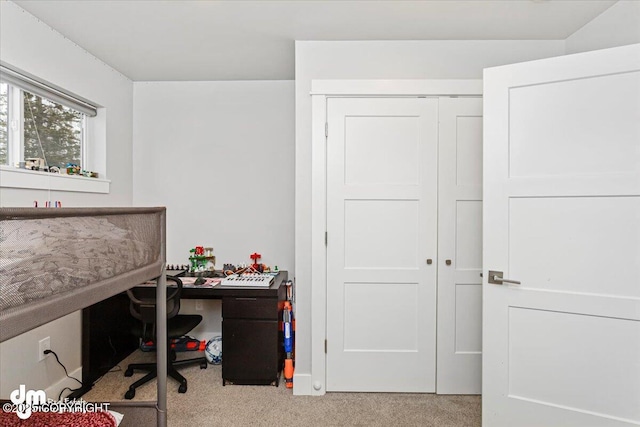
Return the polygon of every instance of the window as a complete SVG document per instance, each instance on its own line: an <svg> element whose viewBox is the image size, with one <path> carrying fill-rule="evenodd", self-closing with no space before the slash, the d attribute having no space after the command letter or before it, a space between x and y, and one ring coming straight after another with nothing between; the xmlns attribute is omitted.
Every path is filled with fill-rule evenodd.
<svg viewBox="0 0 640 427"><path fill-rule="evenodd" d="M5 63L0 60L0 187L19 189L41 189L68 192L109 193L110 182L104 175L106 171L106 159L102 154L106 152L106 111L98 115L98 107L91 102ZM66 175L68 163L79 166L70 170L78 173L82 168L96 172L82 174L91 178ZM29 169L50 170L61 173L47 173L33 172Z"/></svg>
<svg viewBox="0 0 640 427"><path fill-rule="evenodd" d="M8 85L0 82L0 164L4 165L8 163Z"/></svg>
<svg viewBox="0 0 640 427"><path fill-rule="evenodd" d="M85 149L85 114L41 96L29 92L2 82L0 86L0 164L38 170L65 169L69 163L83 167L82 155Z"/></svg>
<svg viewBox="0 0 640 427"><path fill-rule="evenodd" d="M64 171L69 164L89 169L84 163L87 141L86 123L88 117L97 116L97 108L86 100L70 94L55 86L40 80L29 74L2 63L0 67L0 164L28 169Z"/></svg>
<svg viewBox="0 0 640 427"><path fill-rule="evenodd" d="M84 131L85 115L70 108L22 90L24 130L24 142L23 159L36 158L43 158L46 165L50 168L54 166L63 169L69 164L74 164L83 167L82 154L84 146Z"/></svg>

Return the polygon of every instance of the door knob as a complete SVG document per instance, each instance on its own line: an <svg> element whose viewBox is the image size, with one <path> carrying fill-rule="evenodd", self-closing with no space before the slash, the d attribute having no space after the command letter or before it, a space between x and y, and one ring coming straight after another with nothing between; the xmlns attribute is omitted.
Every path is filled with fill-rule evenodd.
<svg viewBox="0 0 640 427"><path fill-rule="evenodd" d="M453 262L449 259L448 258L445 262L447 266L450 266L452 263Z"/></svg>
<svg viewBox="0 0 640 427"><path fill-rule="evenodd" d="M432 259L427 259L426 262L429 266L430 265L432 264Z"/></svg>
<svg viewBox="0 0 640 427"><path fill-rule="evenodd" d="M514 280L508 279L504 279L503 276L503 272L499 271L491 271L491 270L487 273L489 274L488 283L493 284L502 285L503 283L507 283L520 285L521 283L522 282Z"/></svg>

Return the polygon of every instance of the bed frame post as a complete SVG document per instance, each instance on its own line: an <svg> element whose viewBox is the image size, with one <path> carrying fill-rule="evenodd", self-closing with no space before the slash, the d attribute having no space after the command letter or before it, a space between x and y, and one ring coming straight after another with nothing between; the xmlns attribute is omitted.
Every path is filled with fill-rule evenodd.
<svg viewBox="0 0 640 427"><path fill-rule="evenodd" d="M163 265L162 272L157 283L156 301L157 311L156 310L157 337L157 427L167 427L167 390L166 386L167 380L167 359L168 355L167 346L168 346L167 337L166 274L165 267Z"/></svg>

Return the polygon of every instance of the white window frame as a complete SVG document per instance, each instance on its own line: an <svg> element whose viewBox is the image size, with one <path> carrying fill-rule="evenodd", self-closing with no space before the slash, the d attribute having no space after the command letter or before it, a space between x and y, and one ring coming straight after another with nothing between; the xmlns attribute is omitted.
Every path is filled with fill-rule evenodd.
<svg viewBox="0 0 640 427"><path fill-rule="evenodd" d="M8 100L7 135L8 139L7 156L8 164L0 164L0 188L36 189L61 191L99 193L108 194L110 189L110 180L102 178L89 178L84 176L60 174L22 169L15 166L24 160L24 104L23 89L7 82L8 86L7 96ZM81 168L91 170L91 165L88 159L89 143L89 133L90 120L96 119L83 114L81 137ZM58 103L54 99L50 101Z"/></svg>
<svg viewBox="0 0 640 427"><path fill-rule="evenodd" d="M23 90L8 83L8 123L10 130L8 133L8 166L15 166L24 160L24 124L30 117L24 117L24 90ZM87 159L86 161L87 142L88 144L86 128L88 118L86 114L82 113L80 157L80 167L86 169ZM44 98L51 102L58 104L57 102Z"/></svg>
<svg viewBox="0 0 640 427"><path fill-rule="evenodd" d="M12 85L7 85L7 123L8 127L7 132L7 166L12 165L16 165L21 159L21 154L24 148L24 123L21 119L21 113L16 114L16 108L22 108L23 100L20 91L15 89Z"/></svg>

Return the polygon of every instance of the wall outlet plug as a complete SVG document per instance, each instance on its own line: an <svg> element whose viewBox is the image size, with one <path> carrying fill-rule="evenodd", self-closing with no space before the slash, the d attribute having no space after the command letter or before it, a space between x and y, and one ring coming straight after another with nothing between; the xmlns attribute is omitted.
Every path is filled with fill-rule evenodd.
<svg viewBox="0 0 640 427"><path fill-rule="evenodd" d="M48 336L39 341L38 352L38 361L41 361L45 359L47 355L44 354L44 351L52 349L51 348L50 341L50 337Z"/></svg>

